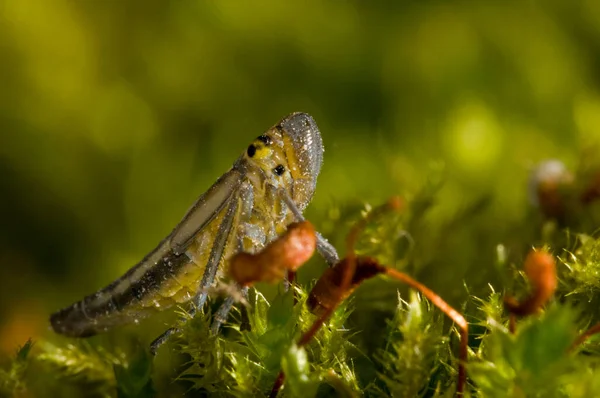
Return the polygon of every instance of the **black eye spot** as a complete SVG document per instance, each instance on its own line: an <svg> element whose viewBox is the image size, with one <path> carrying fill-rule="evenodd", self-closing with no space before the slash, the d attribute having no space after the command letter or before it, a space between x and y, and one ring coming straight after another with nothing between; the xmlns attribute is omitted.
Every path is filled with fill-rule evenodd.
<svg viewBox="0 0 600 398"><path fill-rule="evenodd" d="M255 155L256 151L256 147L252 144L248 147L247 151L247 155L250 157L253 157Z"/></svg>
<svg viewBox="0 0 600 398"><path fill-rule="evenodd" d="M273 170L274 173L279 176L283 175L283 174L285 171L285 167L282 165L277 165Z"/></svg>
<svg viewBox="0 0 600 398"><path fill-rule="evenodd" d="M262 142L267 146L272 144L272 140L270 136L266 135L262 135L258 137L257 136L257 140L261 141Z"/></svg>

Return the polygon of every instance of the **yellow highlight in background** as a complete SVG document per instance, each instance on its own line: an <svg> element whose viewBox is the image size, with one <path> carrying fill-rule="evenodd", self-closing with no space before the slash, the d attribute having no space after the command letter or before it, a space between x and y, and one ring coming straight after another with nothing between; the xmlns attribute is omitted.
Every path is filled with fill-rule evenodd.
<svg viewBox="0 0 600 398"><path fill-rule="evenodd" d="M467 174L481 174L493 168L498 160L503 148L503 134L492 112L482 102L472 101L461 105L452 113L443 137L444 148L450 159L461 171Z"/></svg>

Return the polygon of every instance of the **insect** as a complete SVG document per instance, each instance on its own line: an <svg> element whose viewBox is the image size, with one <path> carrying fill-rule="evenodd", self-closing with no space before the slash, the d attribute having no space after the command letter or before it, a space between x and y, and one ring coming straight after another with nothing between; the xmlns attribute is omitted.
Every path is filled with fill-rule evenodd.
<svg viewBox="0 0 600 398"><path fill-rule="evenodd" d="M290 223L303 221L302 212L313 196L323 159L324 148L318 127L310 115L303 113L292 113L254 140L228 171L200 196L180 222L162 242L136 265L108 286L51 315L50 321L55 332L72 337L87 337L119 325L135 322L155 311L190 302L189 312L193 315L198 308L202 308L207 299L206 291L220 275L221 265L239 252L256 253L284 232ZM329 264L334 265L338 260L337 251L317 232L317 249ZM228 296L215 316L216 328L226 318L234 299ZM153 350L167 338L170 331L153 342Z"/></svg>

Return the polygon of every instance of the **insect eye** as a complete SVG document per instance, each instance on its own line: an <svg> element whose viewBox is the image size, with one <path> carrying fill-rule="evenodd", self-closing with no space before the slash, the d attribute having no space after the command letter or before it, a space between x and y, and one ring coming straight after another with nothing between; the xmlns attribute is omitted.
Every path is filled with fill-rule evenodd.
<svg viewBox="0 0 600 398"><path fill-rule="evenodd" d="M273 170L274 173L279 176L283 175L283 174L285 171L285 167L282 165L277 165Z"/></svg>
<svg viewBox="0 0 600 398"><path fill-rule="evenodd" d="M262 135L258 137L257 136L257 140L261 141L263 143L267 146L271 145L272 144L272 140L270 136L266 135Z"/></svg>
<svg viewBox="0 0 600 398"><path fill-rule="evenodd" d="M256 151L256 147L252 144L248 147L247 151L247 155L250 157L253 157L255 155Z"/></svg>

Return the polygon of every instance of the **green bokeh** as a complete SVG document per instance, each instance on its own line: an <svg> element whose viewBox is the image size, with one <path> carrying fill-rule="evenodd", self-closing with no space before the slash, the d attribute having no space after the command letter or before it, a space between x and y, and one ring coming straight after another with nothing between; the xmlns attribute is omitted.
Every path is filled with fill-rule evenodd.
<svg viewBox="0 0 600 398"><path fill-rule="evenodd" d="M505 242L513 226L527 214L526 178L533 164L545 158L559 158L574 168L582 149L600 138L600 3L596 1L412 2L307 1L300 4L271 0L259 2L149 1L30 1L0 0L0 337L2 349L48 334L46 320L49 313L103 286L127 270L168 233L199 194L228 169L251 140L291 111L312 113L320 127L327 152L316 194L306 214L341 249L347 227L334 221L338 209L354 208L364 202L379 204L394 193L412 197L440 164L445 165L445 182L429 222L446 222L482 197L491 197L483 215L443 239L441 255L413 268L419 278L450 299L464 294L463 279L483 286L489 279L483 270L494 268L496 244ZM315 278L324 265L318 262L301 280Z"/></svg>

